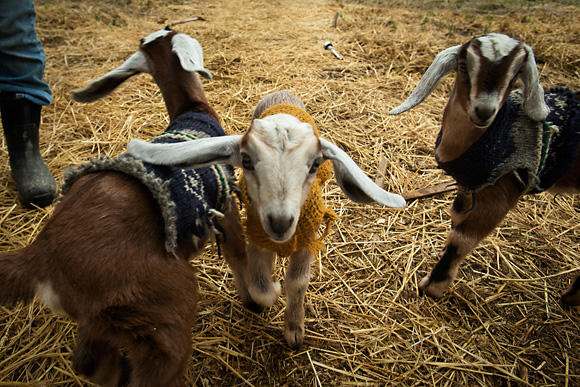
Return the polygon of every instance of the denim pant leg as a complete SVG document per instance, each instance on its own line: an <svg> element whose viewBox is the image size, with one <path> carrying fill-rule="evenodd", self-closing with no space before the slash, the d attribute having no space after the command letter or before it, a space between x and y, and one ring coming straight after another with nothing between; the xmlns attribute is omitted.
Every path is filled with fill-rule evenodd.
<svg viewBox="0 0 580 387"><path fill-rule="evenodd" d="M35 23L36 13L34 7L33 0L0 0L0 90L5 98L7 93L19 98L25 98L39 105L47 105L51 103L52 97L49 85L43 81L46 58L41 42L36 36Z"/></svg>

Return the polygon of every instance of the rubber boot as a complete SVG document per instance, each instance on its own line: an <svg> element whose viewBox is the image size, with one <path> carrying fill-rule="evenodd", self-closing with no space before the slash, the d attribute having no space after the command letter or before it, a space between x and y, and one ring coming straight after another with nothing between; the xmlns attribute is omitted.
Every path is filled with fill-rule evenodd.
<svg viewBox="0 0 580 387"><path fill-rule="evenodd" d="M0 95L0 107L3 127L10 159L11 174L16 183L20 202L27 207L37 206L42 207L48 206L55 200L58 190L57 183L44 162L39 151L39 131L41 106L23 98L17 99L6 98L4 95Z"/></svg>

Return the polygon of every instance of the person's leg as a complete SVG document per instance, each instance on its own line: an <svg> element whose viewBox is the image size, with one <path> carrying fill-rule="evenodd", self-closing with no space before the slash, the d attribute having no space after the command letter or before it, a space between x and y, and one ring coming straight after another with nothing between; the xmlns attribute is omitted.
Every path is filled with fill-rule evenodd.
<svg viewBox="0 0 580 387"><path fill-rule="evenodd" d="M52 204L57 194L58 188L57 183L45 164L40 154L39 147L39 130L41 106L23 98L17 99L6 98L5 93L0 93L0 102L2 123L10 160L11 174L17 185L19 199L24 206L36 205L42 207Z"/></svg>
<svg viewBox="0 0 580 387"><path fill-rule="evenodd" d="M41 42L36 38L35 23L35 13L32 0L3 0L3 5L0 9L0 113L10 159L11 174L16 182L20 201L26 206L35 205L43 207L52 203L57 194L58 188L55 180L42 159L39 149L39 133L41 106L51 103L52 96L49 86L43 81L45 57Z"/></svg>

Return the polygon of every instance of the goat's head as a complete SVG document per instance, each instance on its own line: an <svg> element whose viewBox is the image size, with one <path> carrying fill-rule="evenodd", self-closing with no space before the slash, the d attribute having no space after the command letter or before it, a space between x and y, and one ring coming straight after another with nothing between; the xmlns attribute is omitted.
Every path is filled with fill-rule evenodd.
<svg viewBox="0 0 580 387"><path fill-rule="evenodd" d="M283 242L291 238L295 231L301 208L309 192L319 165L328 158L332 162L336 178L341 188L349 198L357 202L377 202L387 206L401 208L405 206L405 200L399 195L388 193L373 183L346 153L330 142L315 135L310 124L301 122L298 118L287 114L276 114L260 119L254 119L248 132L243 135L235 135L201 139L173 144L153 144L134 139L128 145L128 152L152 164L173 165L185 168L198 168L219 163L231 164L243 168L249 197L255 210L259 215L264 230L273 241Z"/></svg>
<svg viewBox="0 0 580 387"><path fill-rule="evenodd" d="M502 34L489 34L485 36L474 38L464 45L454 46L439 53L408 99L395 109L391 110L390 114L398 114L417 106L435 89L442 77L454 70L458 71L453 93L457 93L457 104L450 108L463 110L475 126L482 128L489 126L514 87L517 79L521 79L524 86L524 109L531 118L539 121L545 119L549 111L544 101L544 93L539 81L539 77L533 52L531 48L517 40Z"/></svg>
<svg viewBox="0 0 580 387"><path fill-rule="evenodd" d="M242 138L240 144L240 154L248 195L266 233L273 240L284 243L294 234L302 207L307 197L319 166L324 161L320 141L314 133L310 124L304 123L292 115L278 114L254 120L250 129Z"/></svg>
<svg viewBox="0 0 580 387"><path fill-rule="evenodd" d="M212 79L211 73L203 67L203 53L202 48L198 41L184 34L165 28L150 35L140 40L141 44L139 50L117 68L94 81L84 88L72 91L72 98L78 102L93 102L107 95L129 78L143 72L155 75L156 72L173 71L172 67L167 65L172 53L176 54L182 69L191 73L199 73L206 78Z"/></svg>

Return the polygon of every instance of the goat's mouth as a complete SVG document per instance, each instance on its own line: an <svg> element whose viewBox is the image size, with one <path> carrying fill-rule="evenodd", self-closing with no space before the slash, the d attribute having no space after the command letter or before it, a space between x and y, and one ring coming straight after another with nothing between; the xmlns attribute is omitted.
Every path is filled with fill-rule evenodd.
<svg viewBox="0 0 580 387"><path fill-rule="evenodd" d="M284 243L289 241L294 234L293 233L289 233L284 235L268 234L268 235L271 240L276 243Z"/></svg>
<svg viewBox="0 0 580 387"><path fill-rule="evenodd" d="M284 233L277 233L271 230L265 230L265 231L267 235L273 242L278 243L284 243L289 241L295 233L295 229L293 228L292 230Z"/></svg>
<svg viewBox="0 0 580 387"><path fill-rule="evenodd" d="M488 128L490 126L493 121L493 120L483 123L476 121L478 120L471 119L472 124L478 129L484 130Z"/></svg>

